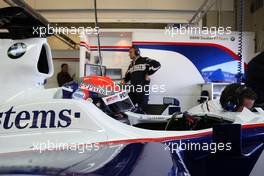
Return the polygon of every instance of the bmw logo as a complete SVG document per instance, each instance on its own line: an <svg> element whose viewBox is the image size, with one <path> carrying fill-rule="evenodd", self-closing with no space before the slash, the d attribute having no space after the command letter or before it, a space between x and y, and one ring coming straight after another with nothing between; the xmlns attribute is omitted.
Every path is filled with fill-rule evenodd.
<svg viewBox="0 0 264 176"><path fill-rule="evenodd" d="M17 59L24 55L26 51L27 47L26 44L22 43L17 43L13 44L13 45L9 47L8 52L7 51L8 57L10 57L12 59Z"/></svg>
<svg viewBox="0 0 264 176"><path fill-rule="evenodd" d="M231 41L235 41L235 37L232 36L230 39Z"/></svg>

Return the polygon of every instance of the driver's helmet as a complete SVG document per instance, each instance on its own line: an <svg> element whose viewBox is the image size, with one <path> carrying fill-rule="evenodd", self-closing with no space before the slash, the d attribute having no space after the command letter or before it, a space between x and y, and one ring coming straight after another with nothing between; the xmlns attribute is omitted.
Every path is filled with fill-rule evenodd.
<svg viewBox="0 0 264 176"><path fill-rule="evenodd" d="M64 84L62 88L63 92L63 98L83 99L86 100L89 98L95 99L104 97L115 94L116 93L120 91L120 86L116 85L113 80L109 77L105 76L88 76L81 78L78 82L78 83L74 81Z"/></svg>
<svg viewBox="0 0 264 176"><path fill-rule="evenodd" d="M105 76L86 76L88 77L83 77L82 80L79 85L79 89L81 89L85 94L91 98L99 98L107 96L112 95L115 93L120 91L120 90L119 86L115 84L113 80L109 77Z"/></svg>

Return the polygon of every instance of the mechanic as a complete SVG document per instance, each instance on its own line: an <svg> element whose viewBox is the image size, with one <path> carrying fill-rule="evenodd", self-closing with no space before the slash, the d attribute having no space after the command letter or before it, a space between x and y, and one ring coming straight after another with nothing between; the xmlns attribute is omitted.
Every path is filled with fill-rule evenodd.
<svg viewBox="0 0 264 176"><path fill-rule="evenodd" d="M68 64L64 63L61 65L61 73L60 71L57 75L57 80L59 88L60 87L66 83L73 81L73 80L75 76L75 75L74 73L71 77L70 74L68 72Z"/></svg>
<svg viewBox="0 0 264 176"><path fill-rule="evenodd" d="M146 106L148 102L149 92L149 88L150 80L149 75L151 75L155 73L160 67L161 66L159 62L146 57L142 57L140 54L140 50L137 47L133 46L129 49L129 56L131 60L132 60L130 64L123 80L123 82L127 83L130 81L131 87L132 85L132 91L130 88L130 92L129 95L132 101L137 107L142 109L144 112L145 104Z"/></svg>
<svg viewBox="0 0 264 176"><path fill-rule="evenodd" d="M257 98L257 96L255 92L250 88L239 84L236 83L226 86L221 95L220 99L220 103L223 109L227 111L236 112L242 112L244 108L251 110L254 105L254 103Z"/></svg>

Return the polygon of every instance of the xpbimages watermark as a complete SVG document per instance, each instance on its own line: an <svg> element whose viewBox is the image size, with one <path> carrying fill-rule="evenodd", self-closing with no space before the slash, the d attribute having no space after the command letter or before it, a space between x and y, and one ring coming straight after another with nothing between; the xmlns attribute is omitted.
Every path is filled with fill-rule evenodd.
<svg viewBox="0 0 264 176"><path fill-rule="evenodd" d="M164 93L168 90L166 90L166 85L162 84L141 85L136 85L126 84L122 85L114 83L113 85L107 85L97 86L90 84L84 83L86 82L81 82L79 88L85 91L90 91L99 93L105 95L112 95L116 92L118 92L122 90L129 92L146 93L144 94L149 95L152 93Z"/></svg>
<svg viewBox="0 0 264 176"><path fill-rule="evenodd" d="M96 35L100 33L99 31L99 27L73 27L75 26L68 27L56 26L52 26L49 24L48 23L47 27L40 26L33 26L32 31L33 29L33 35L39 36L40 37L44 37L49 35L60 34L66 34L64 35L71 34L77 34L81 36L84 35Z"/></svg>
<svg viewBox="0 0 264 176"><path fill-rule="evenodd" d="M178 142L169 142L165 143L165 150L169 150L173 153L178 151L179 150L196 151L208 151L211 153L215 153L218 151L230 151L232 148L232 144L230 143L213 143L215 142L208 143L204 142L204 143L193 142L189 141L185 142L186 141L182 142L181 140Z"/></svg>
<svg viewBox="0 0 264 176"><path fill-rule="evenodd" d="M33 143L32 148L33 151L37 151L40 153L42 153L46 151L65 151L63 150L70 151L75 151L81 154L86 152L97 151L100 149L100 145L97 143L88 144L84 143L66 143L47 140L46 142L39 142Z"/></svg>
<svg viewBox="0 0 264 176"><path fill-rule="evenodd" d="M179 35L208 35L212 37L215 37L219 35L230 35L232 32L232 28L230 27L204 27L192 26L180 25L178 26L171 26L165 27L165 32L164 30L165 35L167 35L173 37Z"/></svg>

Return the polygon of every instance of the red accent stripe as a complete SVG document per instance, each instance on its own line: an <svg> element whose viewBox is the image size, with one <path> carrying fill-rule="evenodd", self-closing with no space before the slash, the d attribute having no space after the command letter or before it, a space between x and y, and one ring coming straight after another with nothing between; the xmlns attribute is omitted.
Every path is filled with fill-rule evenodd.
<svg viewBox="0 0 264 176"><path fill-rule="evenodd" d="M128 49L131 47L129 46L102 46L99 48L104 49ZM99 49L98 48L97 46L92 46L88 47L87 45L82 44L79 46L82 46L89 50Z"/></svg>
<svg viewBox="0 0 264 176"><path fill-rule="evenodd" d="M119 48L124 49L128 49L132 46L100 46L100 48L112 48L110 49L115 48L121 49ZM95 49L93 48L98 48L98 46L90 46L90 48Z"/></svg>
<svg viewBox="0 0 264 176"><path fill-rule="evenodd" d="M84 42L86 41L81 41L80 44L80 46L84 46L86 49L90 50L89 43Z"/></svg>
<svg viewBox="0 0 264 176"><path fill-rule="evenodd" d="M102 145L119 144L123 144L136 143L153 142L164 142L172 140L178 140L192 138L200 137L204 137L212 134L212 131L208 131L210 132L206 132L200 133L187 135L179 136L164 137L158 138L142 138L134 139L120 140L110 141L100 142L98 143Z"/></svg>
<svg viewBox="0 0 264 176"><path fill-rule="evenodd" d="M135 139L121 140L111 141L101 142L98 144L105 144L103 145L112 144L121 144L143 142L163 142L171 140L178 140L191 138L202 137L209 135L212 135L212 131L208 131L210 132L206 132L194 134L189 135L177 136L166 137L158 138L143 138ZM242 129L256 128L260 127L264 127L264 123L260 123L262 124L254 124L242 125Z"/></svg>
<svg viewBox="0 0 264 176"><path fill-rule="evenodd" d="M127 49L128 49L132 46L118 46L107 45L103 46L100 46L100 48L116 48L121 49L119 48L124 49L122 48ZM80 45L87 47L85 48L94 48L92 49L97 48L99 47L97 46L89 46L89 44L84 41L82 41L81 40Z"/></svg>
<svg viewBox="0 0 264 176"><path fill-rule="evenodd" d="M96 143L102 145L120 144L138 143L151 142L165 142L171 140L178 140L192 138L198 137L202 137L213 134L212 133L212 131L208 131L210 132L206 132L194 134L189 135L177 136L166 137L156 138L146 138L132 139L122 140L108 141ZM264 123L260 123L262 124L253 124L243 125L242 128L243 129L253 128L264 127ZM5 153L1 153L0 155L10 155L18 153L33 152L37 152L39 151L30 150L26 150L28 151L24 151ZM81 144L84 145L88 145L92 143L88 143L86 144ZM48 151L50 151L49 149Z"/></svg>
<svg viewBox="0 0 264 176"><path fill-rule="evenodd" d="M210 43L201 43L185 42L156 42L140 41L134 41L131 43L136 44L140 44L155 45L159 44L164 45L177 45L194 46L209 46L218 48L223 50L232 56L234 59L239 60L240 60L240 59L237 54L236 55L233 51L226 47L218 44Z"/></svg>
<svg viewBox="0 0 264 176"><path fill-rule="evenodd" d="M188 135L176 136L165 137L155 138L146 138L130 139L118 140L110 141L100 142L97 144L103 145L120 144L138 143L153 142L164 142L174 140L179 140L192 138L203 137L210 135L212 135L212 131L207 131L209 132L205 132L193 134ZM243 124L242 129L256 128L260 127L264 127L264 123L260 124L252 124L244 125Z"/></svg>
<svg viewBox="0 0 264 176"><path fill-rule="evenodd" d="M86 41L81 41L80 44L83 44L89 46L89 43L84 42Z"/></svg>
<svg viewBox="0 0 264 176"><path fill-rule="evenodd" d="M80 44L80 46L82 46L89 50L90 50L90 47L84 44Z"/></svg>
<svg viewBox="0 0 264 176"><path fill-rule="evenodd" d="M259 123L261 124L251 124L243 125L242 128L244 129L253 128L264 127L264 123Z"/></svg>
<svg viewBox="0 0 264 176"><path fill-rule="evenodd" d="M53 58L53 60L79 60L79 58Z"/></svg>

